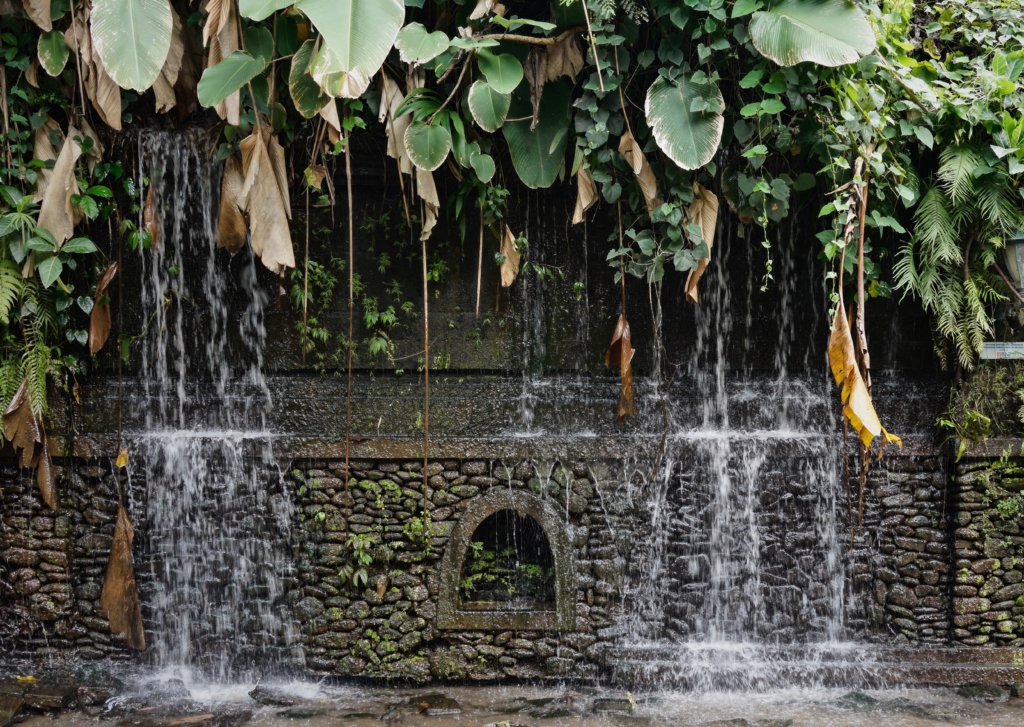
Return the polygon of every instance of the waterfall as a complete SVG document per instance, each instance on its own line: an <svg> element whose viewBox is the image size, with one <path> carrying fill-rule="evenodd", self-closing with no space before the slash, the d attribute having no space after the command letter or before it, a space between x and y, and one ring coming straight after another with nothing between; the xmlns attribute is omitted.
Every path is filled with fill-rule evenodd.
<svg viewBox="0 0 1024 727"><path fill-rule="evenodd" d="M269 299L257 280L257 264L248 248L233 257L216 249L216 208L219 166L212 158L209 138L201 129L187 132L144 131L139 138L139 177L154 188L160 234L152 247L139 249L142 326L137 388L145 411L143 430L126 433L134 465L136 507L144 511L146 554L142 577L147 628L156 665L201 673L207 679L239 678L279 664L293 636L283 601L284 586L292 571L288 543L291 503L273 454L273 437L266 424L271 398L263 370L264 311Z"/></svg>
<svg viewBox="0 0 1024 727"><path fill-rule="evenodd" d="M814 280L813 260L803 271L799 247L792 238L773 243L775 279L767 296L760 294L759 242L738 230L731 215L720 219L714 253L716 262L701 281L691 349L674 355L688 362L679 380L660 387L643 404L653 431L659 405L667 406L670 415L664 459L654 474L630 477L627 485L641 524L624 593L628 643L648 669L671 673L672 680L705 690L776 686L800 670L802 682L827 676L821 661L850 650L843 624L845 578L838 507L843 492L840 441L825 364L811 358L806 332L794 315L802 307L823 319L825 294L820 291L821 302L798 299L798 281ZM779 330L773 355L750 350L758 325ZM746 281L736 274L735 252L747 257ZM771 300L772 313L755 316L758 297ZM734 330L743 340L743 350L728 352ZM741 360L743 371L730 371Z"/></svg>

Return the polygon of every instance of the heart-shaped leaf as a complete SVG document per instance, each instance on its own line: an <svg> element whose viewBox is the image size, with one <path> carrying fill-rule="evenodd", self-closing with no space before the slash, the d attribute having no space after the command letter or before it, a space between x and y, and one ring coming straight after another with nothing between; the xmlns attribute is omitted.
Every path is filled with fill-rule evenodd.
<svg viewBox="0 0 1024 727"><path fill-rule="evenodd" d="M48 288L55 282L62 272L63 265L59 257L52 255L38 264L37 269L39 276L44 288Z"/></svg>
<svg viewBox="0 0 1024 727"><path fill-rule="evenodd" d="M483 153L471 153L470 158L470 163L480 182L486 184L493 178L496 170L494 160L490 155Z"/></svg>
<svg viewBox="0 0 1024 727"><path fill-rule="evenodd" d="M783 66L790 66L807 61L831 67L852 63L875 50L876 42L873 30L865 14L849 0L774 0L765 10L754 13L749 24L749 32L755 48L766 57Z"/></svg>
<svg viewBox="0 0 1024 727"><path fill-rule="evenodd" d="M214 66L206 68L198 84L198 98L203 107L212 107L247 83L264 70L266 64L261 57L255 57L245 51L235 51Z"/></svg>
<svg viewBox="0 0 1024 727"><path fill-rule="evenodd" d="M305 119L310 119L316 116L320 110L330 99L311 76L308 72L314 49L315 42L312 38L302 44L292 57L289 75L289 91L296 109Z"/></svg>
<svg viewBox="0 0 1024 727"><path fill-rule="evenodd" d="M56 77L63 71L69 56L69 50L63 33L58 31L51 31L40 35L38 40L37 49L40 64L50 76Z"/></svg>
<svg viewBox="0 0 1024 727"><path fill-rule="evenodd" d="M522 65L516 57L510 54L496 54L484 49L477 51L477 59L480 69L493 89L499 93L511 93L522 81L524 73Z"/></svg>
<svg viewBox="0 0 1024 727"><path fill-rule="evenodd" d="M120 87L141 92L153 85L159 75L170 50L173 28L172 11L168 0L93 0L90 24L94 47L107 73Z"/></svg>
<svg viewBox="0 0 1024 727"><path fill-rule="evenodd" d="M722 112L724 108L724 100L718 87L708 82L697 84L682 76L673 83L660 76L648 90L645 107L646 118L659 148L680 167L687 170L699 169L712 159L720 144L724 123ZM691 110L693 99L704 98L707 111L697 112Z"/></svg>
<svg viewBox="0 0 1024 727"><path fill-rule="evenodd" d="M500 93L487 83L483 81L476 81L471 85L468 95L468 104L474 120L483 130L494 133L505 123L511 102L511 95L507 93Z"/></svg>
<svg viewBox="0 0 1024 727"><path fill-rule="evenodd" d="M447 157L452 147L452 140L448 129L441 125L434 125L423 122L413 122L405 132L404 140L408 154L416 167L425 171L431 172L441 166Z"/></svg>
<svg viewBox="0 0 1024 727"><path fill-rule="evenodd" d="M419 22L407 24L399 33L396 44L403 62L413 64L423 64L438 56L449 48L450 41L447 35L440 31L430 32Z"/></svg>

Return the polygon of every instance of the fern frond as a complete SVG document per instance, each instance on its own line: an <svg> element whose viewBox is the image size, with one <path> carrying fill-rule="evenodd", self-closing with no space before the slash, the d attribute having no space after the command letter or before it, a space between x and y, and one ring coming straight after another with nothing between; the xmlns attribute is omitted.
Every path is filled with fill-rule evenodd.
<svg viewBox="0 0 1024 727"><path fill-rule="evenodd" d="M968 199L974 188L974 170L981 164L981 157L972 147L964 145L944 147L940 155L940 163L937 175L946 193L953 202L958 204Z"/></svg>
<svg viewBox="0 0 1024 727"><path fill-rule="evenodd" d="M942 262L957 264L962 263L962 253L959 241L959 228L950 211L954 206L944 192L938 186L933 186L924 194L914 214L915 234L921 245L920 251L925 264L935 264Z"/></svg>
<svg viewBox="0 0 1024 727"><path fill-rule="evenodd" d="M27 381L27 390L30 407L33 413L39 418L47 412L47 377L49 372L51 349L44 343L42 338L29 338L23 357L25 377Z"/></svg>
<svg viewBox="0 0 1024 727"><path fill-rule="evenodd" d="M9 324L9 316L24 288L23 278L15 263L10 260L3 260L0 264L0 323Z"/></svg>

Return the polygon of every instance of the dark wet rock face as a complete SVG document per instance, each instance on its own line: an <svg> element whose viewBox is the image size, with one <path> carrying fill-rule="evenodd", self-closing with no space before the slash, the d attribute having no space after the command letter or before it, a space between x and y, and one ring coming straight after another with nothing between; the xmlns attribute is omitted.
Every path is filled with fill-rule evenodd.
<svg viewBox="0 0 1024 727"><path fill-rule="evenodd" d="M431 693L412 698L409 702L420 710L420 712L428 716L448 716L461 714L463 710L460 704L454 699L442 693Z"/></svg>
<svg viewBox="0 0 1024 727"><path fill-rule="evenodd" d="M1000 703L1008 701L1010 697L1010 691L1000 686L987 684L977 684L975 685L966 685L957 690L958 695L966 699L977 702L994 703Z"/></svg>
<svg viewBox="0 0 1024 727"><path fill-rule="evenodd" d="M302 700L295 696L281 690L263 686L258 686L249 692L249 697L258 704L263 705L271 706L292 707L300 704Z"/></svg>

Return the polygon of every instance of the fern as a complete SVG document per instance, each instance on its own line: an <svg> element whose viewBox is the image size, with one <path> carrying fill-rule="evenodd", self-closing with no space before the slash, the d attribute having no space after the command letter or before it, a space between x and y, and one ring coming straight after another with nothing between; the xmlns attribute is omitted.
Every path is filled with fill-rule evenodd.
<svg viewBox="0 0 1024 727"><path fill-rule="evenodd" d="M43 416L47 410L47 378L49 373L51 353L50 347L46 345L41 337L29 336L23 356L25 378L27 382L27 390L30 407L33 413L38 417Z"/></svg>
<svg viewBox="0 0 1024 727"><path fill-rule="evenodd" d="M981 163L981 158L975 150L968 146L951 146L943 149L940 155L940 163L937 175L950 199L955 203L960 203L967 199L973 190L974 171Z"/></svg>
<svg viewBox="0 0 1024 727"><path fill-rule="evenodd" d="M0 264L0 323L9 324L10 313L21 294L24 287L22 276L16 265L11 260L3 260Z"/></svg>

